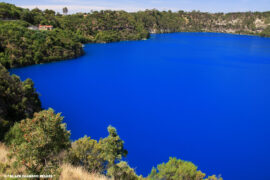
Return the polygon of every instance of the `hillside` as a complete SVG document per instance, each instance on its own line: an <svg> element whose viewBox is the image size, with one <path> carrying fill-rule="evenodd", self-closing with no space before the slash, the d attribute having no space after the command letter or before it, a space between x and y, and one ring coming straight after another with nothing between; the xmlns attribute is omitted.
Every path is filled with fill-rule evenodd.
<svg viewBox="0 0 270 180"><path fill-rule="evenodd" d="M49 62L59 60L74 58L83 54L82 43L90 43L111 42L127 40L137 40L149 38L149 33L191 32L216 32L255 35L270 37L270 11L266 12L225 13L204 13L196 11L188 12L180 11L176 12L168 11L149 10L130 13L123 11L93 11L89 13L80 13L69 15L63 15L47 9L43 11L36 9L31 10L20 8L10 4L4 3L0 3L0 61L5 67L9 68ZM53 25L53 31L28 30L28 27L41 25Z"/></svg>
<svg viewBox="0 0 270 180"><path fill-rule="evenodd" d="M60 29L56 29L52 31L35 31L27 29L28 23L19 19L18 21L0 21L0 38L1 42L0 49L0 61L6 68L12 67L27 66L25 65L37 64L59 60L66 59L74 58L83 54L82 44L81 44L79 39L69 31L64 31Z"/></svg>
<svg viewBox="0 0 270 180"><path fill-rule="evenodd" d="M29 78L23 82L21 82L19 77L15 75L11 76L7 70L0 64L0 141L8 130L15 122L19 121L24 118L28 117L32 117L33 113L41 110L41 103L39 99L38 95L35 91L33 82Z"/></svg>
<svg viewBox="0 0 270 180"><path fill-rule="evenodd" d="M92 173L87 172L86 170L81 167L76 167L69 164L62 164L61 167L62 170L59 177L60 180L75 180L73 179L80 180L109 180L111 179L103 175ZM1 173L5 172L8 173L12 174L15 172L10 169L14 160L14 158L11 162L8 156L10 150L4 144L0 143L0 179L6 179L1 177ZM25 171L22 167L19 171L23 172Z"/></svg>
<svg viewBox="0 0 270 180"><path fill-rule="evenodd" d="M142 21L146 22L145 26L149 32L155 33L174 32L219 32L226 33L245 34L249 34L269 36L270 34L266 33L266 28L270 26L270 12L261 12L227 13L215 13L215 14L199 12L200 11L185 12L181 11L175 12L167 11L160 12L156 10L149 10L151 11L139 12L134 14Z"/></svg>

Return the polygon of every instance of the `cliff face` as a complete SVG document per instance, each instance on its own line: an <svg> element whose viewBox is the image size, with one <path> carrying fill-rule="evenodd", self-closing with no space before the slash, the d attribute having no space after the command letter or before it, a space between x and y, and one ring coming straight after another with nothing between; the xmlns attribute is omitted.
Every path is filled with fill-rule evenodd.
<svg viewBox="0 0 270 180"><path fill-rule="evenodd" d="M202 29L205 31L218 32L230 33L245 34L259 34L263 32L269 25L270 27L270 23L268 23L266 18L260 17L255 17L250 19L240 18L242 17L237 17L235 18L225 19L219 18L212 20L214 21L207 22L205 22L209 24L206 28Z"/></svg>
<svg viewBox="0 0 270 180"><path fill-rule="evenodd" d="M149 24L145 23L145 26L150 33L158 33L181 32L221 32L225 33L248 34L261 35L261 33L264 33L267 28L270 27L270 12L259 12L251 13L253 12L241 13L227 13L229 14L218 13L214 14L197 12L179 12L175 13L171 12L161 12L153 10L144 12L146 17L141 20L147 22L152 21L152 24L148 23Z"/></svg>

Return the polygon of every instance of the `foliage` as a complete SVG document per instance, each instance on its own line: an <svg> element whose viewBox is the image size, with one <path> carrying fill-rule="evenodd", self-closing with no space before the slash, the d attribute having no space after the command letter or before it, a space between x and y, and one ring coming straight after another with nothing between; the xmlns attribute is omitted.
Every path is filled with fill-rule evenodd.
<svg viewBox="0 0 270 180"><path fill-rule="evenodd" d="M66 129L64 124L62 123L63 117L61 117L59 113L55 115L54 110L50 109L48 110L44 110L38 113L35 113L32 119L28 118L14 125L6 136L6 138L11 149L11 156L15 158L14 166L19 167L23 166L28 173L37 175L42 174L53 174L57 173L59 164L57 156L64 150L70 147L70 142L69 138L70 134Z"/></svg>
<svg viewBox="0 0 270 180"><path fill-rule="evenodd" d="M72 147L69 151L68 156L68 160L72 165L79 166L83 166L88 172L95 173L103 173L105 169L105 161L102 157L102 153L100 144L95 140L94 140L89 137L85 136L85 137L79 139L72 143Z"/></svg>
<svg viewBox="0 0 270 180"><path fill-rule="evenodd" d="M148 179L159 180L165 179L168 180L188 180L186 179L193 180L203 180L203 179L205 176L205 174L198 170L197 171L197 166L196 166L191 162L185 161L178 159L174 158L170 158L168 162L167 163L163 163L157 166L157 169L155 168L152 169L151 173L148 177ZM210 180L210 179L215 177L217 176L212 176L207 178ZM222 180L222 178L220 177L216 180Z"/></svg>
<svg viewBox="0 0 270 180"><path fill-rule="evenodd" d="M29 78L23 82L21 82L19 77L15 75L11 76L7 70L0 64L0 140L2 140L4 135L13 124L25 118L31 118L34 112L37 112L41 110L41 104L37 94L35 90L33 82Z"/></svg>
<svg viewBox="0 0 270 180"><path fill-rule="evenodd" d="M270 24L268 27L261 32L261 36L266 37L270 37Z"/></svg>
<svg viewBox="0 0 270 180"><path fill-rule="evenodd" d="M20 18L20 14L22 13L22 8L19 8L14 5L1 2L0 3L0 18L7 19L11 19L9 18L16 19Z"/></svg>
<svg viewBox="0 0 270 180"><path fill-rule="evenodd" d="M108 169L107 174L110 177L114 177L115 180L138 180L141 178L137 176L134 170L135 169L130 168L130 167L127 162L123 161L120 162Z"/></svg>
<svg viewBox="0 0 270 180"><path fill-rule="evenodd" d="M94 42L112 42L126 40L136 40L140 39L147 38L149 34L146 29L144 29L142 22L138 22L132 14L122 11L113 11L108 10L104 11L95 11L90 14L83 16L83 14L78 14L65 16L57 18L62 29L67 29L79 35L83 36L89 40L87 41Z"/></svg>
<svg viewBox="0 0 270 180"><path fill-rule="evenodd" d="M223 178L219 175L220 176L213 175L212 176L208 176L205 180L223 180Z"/></svg>
<svg viewBox="0 0 270 180"><path fill-rule="evenodd" d="M126 157L127 153L128 153L126 149L124 149L124 141L122 140L121 139L117 133L116 129L114 127L110 126L107 127L109 134L106 138L102 139L100 139L100 145L103 152L103 157L108 163L109 167L110 167L116 164L116 162L122 159L122 157Z"/></svg>
<svg viewBox="0 0 270 180"><path fill-rule="evenodd" d="M68 156L68 162L76 166L83 166L87 170L92 173L103 173L109 168L115 167L116 163L120 160L127 155L127 150L124 149L124 142L119 137L115 128L109 125L108 130L109 134L106 138L102 139L98 142L86 136L72 143L72 147L69 151Z"/></svg>
<svg viewBox="0 0 270 180"><path fill-rule="evenodd" d="M62 59L66 59L79 56L83 53L82 46L79 39L70 32L59 29L55 29L52 31L36 31L30 30L25 27L27 25L22 21L13 21L9 22L0 22L0 37L1 41L0 54L0 63L7 67L14 67L26 65L35 64L53 61Z"/></svg>

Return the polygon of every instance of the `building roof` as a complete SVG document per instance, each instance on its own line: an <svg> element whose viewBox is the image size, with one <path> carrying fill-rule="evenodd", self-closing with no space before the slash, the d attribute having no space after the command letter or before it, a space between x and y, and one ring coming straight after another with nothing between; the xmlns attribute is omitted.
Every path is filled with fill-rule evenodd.
<svg viewBox="0 0 270 180"><path fill-rule="evenodd" d="M50 25L39 25L39 27L43 27L52 28L54 26Z"/></svg>

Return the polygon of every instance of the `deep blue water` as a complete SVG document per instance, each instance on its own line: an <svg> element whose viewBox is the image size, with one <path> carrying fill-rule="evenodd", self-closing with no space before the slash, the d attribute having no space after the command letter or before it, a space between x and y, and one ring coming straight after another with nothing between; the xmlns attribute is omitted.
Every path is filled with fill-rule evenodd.
<svg viewBox="0 0 270 180"><path fill-rule="evenodd" d="M269 180L270 156L270 39L251 36L246 36L212 33L174 33L166 34L152 35L150 39L145 41L134 41L104 44L89 44L85 46L86 55L74 60L32 66L9 70L24 79L29 78L33 79L36 89L41 95L41 100L44 108L52 107L58 112L62 112L69 129L72 133L71 138L76 139L86 134L96 139L107 136L106 127L111 124L116 127L129 152L127 159L130 165L135 168L137 173L147 175L153 166L162 162L167 162L171 155L195 163L199 169L208 174L222 174L225 180L253 179Z"/></svg>

